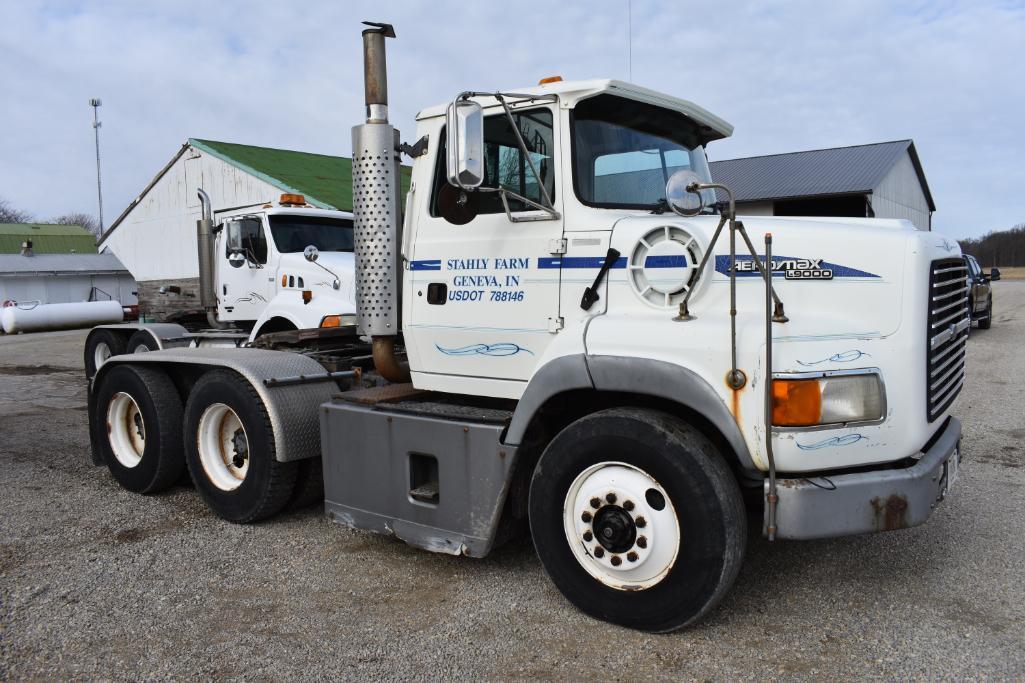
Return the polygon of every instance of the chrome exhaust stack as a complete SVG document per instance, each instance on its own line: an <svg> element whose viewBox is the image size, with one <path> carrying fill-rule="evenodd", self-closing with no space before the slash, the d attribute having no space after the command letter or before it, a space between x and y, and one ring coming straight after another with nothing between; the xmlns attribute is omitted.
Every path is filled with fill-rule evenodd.
<svg viewBox="0 0 1025 683"><path fill-rule="evenodd" d="M396 37L390 24L363 22L370 27L363 31L366 122L352 128L352 162L357 314L357 332L373 339L375 367L384 378L392 382L409 382L409 369L395 358L393 348L399 331L399 234L401 222L400 191L399 132L388 123L385 39Z"/></svg>
<svg viewBox="0 0 1025 683"><path fill-rule="evenodd" d="M200 299L201 305L206 312L208 322L212 327L221 328L226 327L216 318L217 304L215 289L213 214L211 201L208 194L200 187L197 191L201 204L201 217L197 222L197 247Z"/></svg>

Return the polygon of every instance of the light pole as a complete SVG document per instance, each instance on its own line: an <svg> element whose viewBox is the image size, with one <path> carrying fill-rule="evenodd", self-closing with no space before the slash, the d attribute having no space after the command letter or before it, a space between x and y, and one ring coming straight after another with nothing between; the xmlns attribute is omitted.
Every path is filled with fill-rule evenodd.
<svg viewBox="0 0 1025 683"><path fill-rule="evenodd" d="M99 129L102 124L98 119L98 109L102 103L101 98L91 98L89 104L94 108L94 118L93 125L95 136L96 160L97 185L98 201L99 223L99 230L102 235L104 225L103 218L102 197L100 163Z"/></svg>

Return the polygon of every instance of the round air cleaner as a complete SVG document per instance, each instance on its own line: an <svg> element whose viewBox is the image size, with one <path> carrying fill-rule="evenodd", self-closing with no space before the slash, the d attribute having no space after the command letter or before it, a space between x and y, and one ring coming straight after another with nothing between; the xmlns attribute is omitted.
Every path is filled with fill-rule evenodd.
<svg viewBox="0 0 1025 683"><path fill-rule="evenodd" d="M633 250L628 267L631 283L637 295L654 306L667 308L677 305L689 289L695 285L699 276L697 268L702 256L698 242L690 233L676 226L663 226L650 231L638 241Z"/></svg>

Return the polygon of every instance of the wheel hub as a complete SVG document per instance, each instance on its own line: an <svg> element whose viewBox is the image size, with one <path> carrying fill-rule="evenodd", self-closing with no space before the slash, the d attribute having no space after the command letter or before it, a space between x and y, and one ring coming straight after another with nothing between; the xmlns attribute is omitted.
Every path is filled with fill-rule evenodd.
<svg viewBox="0 0 1025 683"><path fill-rule="evenodd" d="M232 460L233 465L237 468L242 468L248 457L248 443L244 431L240 428L235 431L232 440L233 455Z"/></svg>
<svg viewBox="0 0 1025 683"><path fill-rule="evenodd" d="M674 508L666 492L655 479L635 466L619 462L607 462L594 465L580 473L568 490L564 507L564 529L573 554L582 567L597 580L618 590L641 590L655 585L665 577L676 562L680 547L680 525Z"/></svg>
<svg viewBox="0 0 1025 683"><path fill-rule="evenodd" d="M607 550L614 553L622 553L631 549L636 541L637 533L637 528L632 517L621 507L614 505L608 505L601 508L594 516L592 526L598 542Z"/></svg>
<svg viewBox="0 0 1025 683"><path fill-rule="evenodd" d="M236 412L229 406L223 403L213 403L204 410L198 423L196 436L200 462L206 475L212 484L223 491L231 491L239 487L246 478L250 463L250 452L245 428Z"/></svg>

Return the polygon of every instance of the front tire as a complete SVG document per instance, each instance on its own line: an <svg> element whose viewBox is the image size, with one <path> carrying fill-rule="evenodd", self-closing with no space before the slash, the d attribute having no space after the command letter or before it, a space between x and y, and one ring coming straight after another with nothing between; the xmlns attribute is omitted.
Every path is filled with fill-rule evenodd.
<svg viewBox="0 0 1025 683"><path fill-rule="evenodd" d="M197 490L211 509L222 518L237 523L251 523L274 515L284 507L293 493L297 475L296 462L277 462L273 429L262 401L250 384L236 373L226 370L214 370L202 376L193 388L185 408L184 432L186 463Z"/></svg>
<svg viewBox="0 0 1025 683"><path fill-rule="evenodd" d="M589 615L627 627L656 632L670 631L692 624L714 607L730 588L742 563L747 533L746 513L739 488L722 455L704 435L674 416L651 410L620 407L592 414L569 425L547 446L533 474L529 499L529 519L535 546L547 574L567 599Z"/></svg>
<svg viewBox="0 0 1025 683"><path fill-rule="evenodd" d="M105 375L97 392L93 419L97 421L94 433L107 435L100 440L101 455L115 479L127 490L145 494L156 493L172 486L180 477L184 469L181 438L182 402L173 382L160 370L120 364Z"/></svg>

